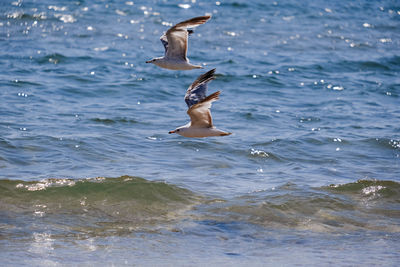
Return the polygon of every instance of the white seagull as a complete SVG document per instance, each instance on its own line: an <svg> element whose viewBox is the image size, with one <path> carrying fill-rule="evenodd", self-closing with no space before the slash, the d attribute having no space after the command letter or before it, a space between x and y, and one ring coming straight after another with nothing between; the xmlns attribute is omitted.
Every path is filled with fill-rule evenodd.
<svg viewBox="0 0 400 267"><path fill-rule="evenodd" d="M197 138L213 136L224 136L229 135L232 133L216 129L213 125L210 110L212 103L217 100L220 94L220 90L206 97L208 83L215 78L214 74L216 69L213 69L198 77L189 87L185 95L185 101L188 106L187 114L190 116L191 122L174 130L169 132L169 134L176 133L185 137L197 137Z"/></svg>
<svg viewBox="0 0 400 267"><path fill-rule="evenodd" d="M172 27L164 34L160 38L161 41L165 49L165 53L164 57L160 57L152 59L145 63L152 63L162 68L174 70L184 70L199 69L203 67L196 65L190 64L187 57L188 37L189 34L193 33L193 31L187 28L193 28L205 23L212 17L210 16L200 16L179 23Z"/></svg>

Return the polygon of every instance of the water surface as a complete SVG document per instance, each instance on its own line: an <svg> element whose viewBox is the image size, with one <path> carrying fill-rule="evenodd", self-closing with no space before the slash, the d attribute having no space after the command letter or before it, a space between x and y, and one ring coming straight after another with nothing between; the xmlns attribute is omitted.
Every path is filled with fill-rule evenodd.
<svg viewBox="0 0 400 267"><path fill-rule="evenodd" d="M19 0L0 3L0 253L2 265L203 265L363 265L396 266L399 261L400 213L399 205L400 193L400 53L400 6L397 1L357 2L327 1L180 1L51 1ZM209 93L222 90L220 100L213 104L212 112L215 125L234 134L223 138L189 139L167 133L189 120L183 98L187 88L198 76L211 68L217 68L217 78L209 84ZM213 18L196 29L189 42L188 56L193 63L203 65L205 70L173 71L161 69L144 61L163 54L163 47L158 37L172 25L185 19L210 13Z"/></svg>

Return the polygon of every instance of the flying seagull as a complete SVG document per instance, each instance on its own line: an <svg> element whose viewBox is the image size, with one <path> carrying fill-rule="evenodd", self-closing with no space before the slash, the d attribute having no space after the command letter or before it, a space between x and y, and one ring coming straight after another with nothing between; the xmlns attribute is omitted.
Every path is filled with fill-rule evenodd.
<svg viewBox="0 0 400 267"><path fill-rule="evenodd" d="M184 70L199 69L203 67L196 65L190 64L187 57L188 39L189 34L193 33L193 31L187 28L193 28L205 23L212 17L210 16L200 16L179 23L170 28L167 32L160 37L160 39L165 49L165 53L164 57L160 57L152 59L145 63L152 63L162 68L174 70Z"/></svg>
<svg viewBox="0 0 400 267"><path fill-rule="evenodd" d="M214 74L216 69L212 69L206 73L199 76L189 87L185 95L185 101L188 107L187 113L192 121L189 123L174 130L168 133L176 133L185 137L198 137L221 136L231 135L231 133L216 129L213 125L210 110L213 101L219 100L220 90L206 97L208 83L215 78Z"/></svg>

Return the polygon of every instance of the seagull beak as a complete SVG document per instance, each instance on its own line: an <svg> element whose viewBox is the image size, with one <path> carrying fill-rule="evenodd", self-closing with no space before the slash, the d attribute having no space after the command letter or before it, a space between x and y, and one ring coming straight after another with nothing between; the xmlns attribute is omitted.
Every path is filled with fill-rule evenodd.
<svg viewBox="0 0 400 267"><path fill-rule="evenodd" d="M176 132L176 130L172 130L174 131L170 131L167 133L171 134Z"/></svg>
<svg viewBox="0 0 400 267"><path fill-rule="evenodd" d="M149 61L146 61L146 63L151 63L151 60L147 60Z"/></svg>

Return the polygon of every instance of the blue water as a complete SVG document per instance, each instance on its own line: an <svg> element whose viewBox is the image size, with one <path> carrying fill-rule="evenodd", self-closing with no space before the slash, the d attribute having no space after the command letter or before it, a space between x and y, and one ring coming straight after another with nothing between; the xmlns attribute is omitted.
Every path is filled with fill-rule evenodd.
<svg viewBox="0 0 400 267"><path fill-rule="evenodd" d="M0 2L0 256L2 265L205 265L368 265L397 266L400 259L400 33L400 3L396 1L183 1L43 1L8 0ZM201 139L190 139L167 133L189 121L183 97L188 86L201 74L216 67L217 78L209 84L209 94L221 89L220 101L214 102L212 109L214 123L218 128L234 133L230 136ZM210 13L213 17L190 36L188 56L193 64L202 64L203 70L169 71L144 62L165 52L159 38L170 26L181 21Z"/></svg>

